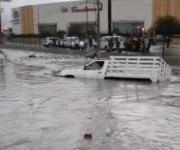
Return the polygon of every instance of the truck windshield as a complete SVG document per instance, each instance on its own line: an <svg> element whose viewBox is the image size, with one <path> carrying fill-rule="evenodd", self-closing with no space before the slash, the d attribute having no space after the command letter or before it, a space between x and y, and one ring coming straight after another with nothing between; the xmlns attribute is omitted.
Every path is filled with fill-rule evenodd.
<svg viewBox="0 0 180 150"><path fill-rule="evenodd" d="M96 61L87 66L85 66L84 70L101 70L102 69L104 65L104 61Z"/></svg>

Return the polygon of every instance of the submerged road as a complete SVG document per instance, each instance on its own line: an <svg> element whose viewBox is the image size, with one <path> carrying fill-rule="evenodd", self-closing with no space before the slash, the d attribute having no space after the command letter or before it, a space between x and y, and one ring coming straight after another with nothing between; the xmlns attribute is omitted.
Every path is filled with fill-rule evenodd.
<svg viewBox="0 0 180 150"><path fill-rule="evenodd" d="M126 81L67 79L56 77L52 72L60 70L65 67L69 67L83 65L89 61L79 56L56 54L50 54L16 50L17 51L3 49L10 61L0 60L0 149L5 150L98 150L179 150L180 146L180 103L179 99L180 95L180 68L177 64L174 68L171 82L155 84L147 82ZM85 140L83 137L85 133L92 133L92 140ZM32 54L36 56L35 58L28 58Z"/></svg>

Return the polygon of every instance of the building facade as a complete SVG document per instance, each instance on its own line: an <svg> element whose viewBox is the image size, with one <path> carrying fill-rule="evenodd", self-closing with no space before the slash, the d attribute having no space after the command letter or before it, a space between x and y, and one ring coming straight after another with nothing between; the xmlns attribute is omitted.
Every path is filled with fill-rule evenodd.
<svg viewBox="0 0 180 150"><path fill-rule="evenodd" d="M54 33L60 31L67 31L69 27L77 27L84 32L96 30L97 10L95 0L91 2L86 3L86 0L80 0L82 1L64 2L27 6L12 9L12 20L13 32L16 34L41 33ZM180 20L180 0L119 0L112 0L112 29L121 33L131 32L132 29L138 26L148 29L152 26L159 16L170 14L168 15L176 15ZM108 0L101 0L102 6L103 6L100 15L100 27L101 33L108 33Z"/></svg>
<svg viewBox="0 0 180 150"><path fill-rule="evenodd" d="M175 16L180 20L180 0L153 0L153 22L157 22L156 21L159 17L160 16L164 16L168 15Z"/></svg>

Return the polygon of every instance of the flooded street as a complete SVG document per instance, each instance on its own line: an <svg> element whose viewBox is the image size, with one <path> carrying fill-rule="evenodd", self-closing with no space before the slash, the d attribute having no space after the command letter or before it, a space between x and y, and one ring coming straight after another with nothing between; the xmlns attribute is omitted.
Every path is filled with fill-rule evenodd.
<svg viewBox="0 0 180 150"><path fill-rule="evenodd" d="M163 83L155 84L147 82L130 81L70 79L61 78L54 75L55 72L66 67L72 67L86 64L89 61L79 56L43 53L39 53L4 49L9 61L0 60L0 150L93 150L180 150L180 92L180 68L175 66L176 76L172 76L172 81ZM83 139L84 133L92 133L92 139L90 141ZM29 55L35 55L35 58L29 58Z"/></svg>

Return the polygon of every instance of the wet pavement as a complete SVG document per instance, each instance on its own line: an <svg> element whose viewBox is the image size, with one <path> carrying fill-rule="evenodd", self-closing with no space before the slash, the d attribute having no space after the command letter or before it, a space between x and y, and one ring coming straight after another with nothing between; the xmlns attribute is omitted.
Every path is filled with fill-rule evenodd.
<svg viewBox="0 0 180 150"><path fill-rule="evenodd" d="M3 50L8 57L8 61L0 59L0 149L5 150L98 150L180 150L180 82L180 66L174 66L174 74L171 81L157 84L147 82L106 80L94 80L66 79L54 76L54 72L62 69L66 67L71 67L83 65L89 61L79 56L56 54L39 53L23 51ZM84 133L92 133L92 140L83 139ZM35 58L29 58L29 55L35 55Z"/></svg>

